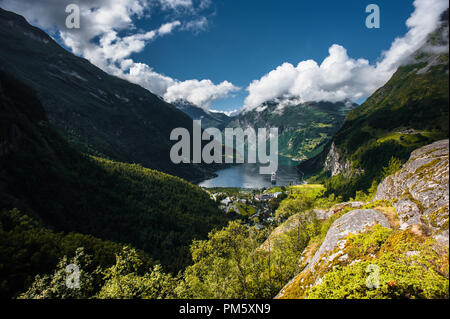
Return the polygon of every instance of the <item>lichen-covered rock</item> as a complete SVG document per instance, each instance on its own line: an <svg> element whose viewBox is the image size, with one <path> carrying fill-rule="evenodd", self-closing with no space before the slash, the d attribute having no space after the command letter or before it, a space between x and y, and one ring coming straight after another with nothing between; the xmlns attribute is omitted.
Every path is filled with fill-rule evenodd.
<svg viewBox="0 0 450 319"><path fill-rule="evenodd" d="M388 228L390 227L389 222L385 216L379 211L372 209L357 209L347 213L335 221L329 230L321 246L312 258L307 267L307 270L314 272L317 263L324 258L328 261L330 261L337 257L341 257L340 251L334 251L338 248L344 248L347 234L353 234L362 232L369 227L378 223L382 226ZM334 253L330 255L333 251Z"/></svg>
<svg viewBox="0 0 450 319"><path fill-rule="evenodd" d="M322 210L316 209L312 211L316 214L316 217L320 220L325 220L336 214L344 211L345 210L362 208L360 207L364 206L364 202L343 202L345 203L340 203L335 205L329 209L327 210Z"/></svg>
<svg viewBox="0 0 450 319"><path fill-rule="evenodd" d="M305 290L320 283L323 274L330 270L333 265L342 263L357 262L349 260L349 256L344 252L348 234L354 234L363 233L372 226L378 224L386 228L390 228L389 220L379 211L374 209L357 209L349 212L340 217L332 224L319 248L314 251L314 244L307 247L303 253L299 263L307 266L285 286L275 298L285 298L286 291L295 290Z"/></svg>
<svg viewBox="0 0 450 319"><path fill-rule="evenodd" d="M379 185L374 200L392 200L400 221L400 229L405 229L413 225L417 224L425 226L437 238L448 237L449 203L449 140L442 140L416 150L411 155L409 160L398 172L388 177Z"/></svg>
<svg viewBox="0 0 450 319"><path fill-rule="evenodd" d="M326 220L335 214L340 213L347 209L356 209L361 207L365 204L362 202L343 202L335 205L329 209L316 209L291 216L283 223L272 231L270 235L266 241L261 245L260 249L267 251L269 250L269 244L273 246L283 235L297 229L303 225L313 222L316 219L321 221Z"/></svg>

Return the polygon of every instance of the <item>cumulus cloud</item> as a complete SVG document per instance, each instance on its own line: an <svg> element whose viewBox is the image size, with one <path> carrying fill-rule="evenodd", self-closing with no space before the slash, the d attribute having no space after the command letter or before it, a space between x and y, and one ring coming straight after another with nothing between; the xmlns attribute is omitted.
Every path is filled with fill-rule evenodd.
<svg viewBox="0 0 450 319"><path fill-rule="evenodd" d="M141 52L152 41L160 37L169 35L178 29L193 32L198 32L206 29L208 22L206 17L199 15L200 11L208 8L211 4L209 0L79 0L41 0L37 6L34 0L0 0L2 7L25 16L28 21L45 29L60 37L64 44L74 53L84 57L97 66L109 73L140 85L156 94L170 98L176 95L184 98L207 109L213 100L223 98L236 89L230 82L225 82L215 85L209 80L189 80L185 84L168 76L158 73L149 65L135 61L129 57L133 54ZM169 18L174 16L178 18L163 24L154 30L144 31L138 31L134 23L135 20L151 17L152 11L156 7L163 11L169 11ZM67 29L65 25L66 16L65 7L74 2L80 7L81 15L81 29ZM182 91L188 87L193 88L193 92L188 93ZM168 95L168 88L175 86ZM186 21L180 21L182 17Z"/></svg>
<svg viewBox="0 0 450 319"><path fill-rule="evenodd" d="M244 110L248 110L257 108L266 101L285 97L296 97L302 101L318 101L323 100L335 102L347 100L354 101L368 96L387 81L401 64L407 61L411 54L424 45L428 34L435 30L439 23L439 17L448 6L448 2L444 0L414 0L415 10L406 22L408 30L405 36L394 40L389 50L382 53L379 62L372 65L365 59L354 59L349 57L345 48L334 43L329 49L329 55L319 64L312 60L302 61L296 66L289 63L284 63L258 80L253 81L247 88L249 94L245 101Z"/></svg>
<svg viewBox="0 0 450 319"><path fill-rule="evenodd" d="M182 99L186 100L205 109L209 109L213 100L226 98L232 92L238 91L240 89L229 82L225 81L217 85L209 80L204 80L200 81L196 80L188 80L186 81L177 83L168 87L167 91L164 96L167 101L172 102Z"/></svg>

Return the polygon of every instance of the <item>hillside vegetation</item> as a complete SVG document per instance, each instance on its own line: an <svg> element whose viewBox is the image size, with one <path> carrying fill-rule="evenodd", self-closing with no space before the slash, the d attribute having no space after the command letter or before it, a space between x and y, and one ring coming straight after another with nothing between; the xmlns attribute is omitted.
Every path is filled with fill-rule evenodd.
<svg viewBox="0 0 450 319"><path fill-rule="evenodd" d="M47 226L58 231L75 232L93 235L99 238L129 244L146 251L153 258L174 271L181 269L190 262L189 245L193 239L205 238L212 228L226 223L227 217L220 213L214 203L202 189L181 179L136 165L120 163L81 154L70 147L48 123L44 110L33 90L5 73L0 73L0 168L0 210L9 210L15 208L41 221Z"/></svg>

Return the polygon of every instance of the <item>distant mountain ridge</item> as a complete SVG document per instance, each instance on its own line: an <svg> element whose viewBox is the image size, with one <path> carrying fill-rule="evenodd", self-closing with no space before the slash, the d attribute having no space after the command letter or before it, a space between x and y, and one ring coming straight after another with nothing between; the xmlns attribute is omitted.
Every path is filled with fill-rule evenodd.
<svg viewBox="0 0 450 319"><path fill-rule="evenodd" d="M357 105L352 103L311 102L299 103L295 99L278 101L276 100L266 102L256 109L242 112L234 118L229 124L230 127L240 127L244 129L247 127L264 128L277 127L279 131L279 153L295 160L302 161L309 159L319 153L339 129L344 121L346 114Z"/></svg>
<svg viewBox="0 0 450 319"><path fill-rule="evenodd" d="M200 180L213 175L211 167L200 165L173 165L169 157L171 145L175 143L168 139L173 128L182 127L192 130L192 120L182 112L149 91L139 86L105 73L85 59L76 56L62 48L50 37L40 29L32 26L21 16L0 8L0 35L2 42L0 49L0 69L12 74L35 89L49 117L50 121L69 142L82 152L125 162L139 163L147 167L182 177L192 181Z"/></svg>
<svg viewBox="0 0 450 319"><path fill-rule="evenodd" d="M194 120L202 120L202 129L211 128L209 127L217 128L223 130L226 126L233 118L223 113L207 111L202 108L195 105L185 100L178 100L171 103L177 108L182 111Z"/></svg>

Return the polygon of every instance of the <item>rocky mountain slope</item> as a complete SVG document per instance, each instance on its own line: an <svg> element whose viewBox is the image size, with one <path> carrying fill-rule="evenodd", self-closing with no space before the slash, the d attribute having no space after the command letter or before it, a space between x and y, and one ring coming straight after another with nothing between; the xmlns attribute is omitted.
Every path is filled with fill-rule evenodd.
<svg viewBox="0 0 450 319"><path fill-rule="evenodd" d="M37 93L48 115L50 121L69 142L82 152L125 162L142 164L146 167L177 175L193 181L213 175L210 167L195 165L173 165L169 157L172 142L169 138L173 128L182 127L192 130L192 121L187 115L140 86L107 74L84 59L76 56L61 47L43 31L30 25L23 17L0 8L0 35L2 42L0 49L0 69L8 72L32 87Z"/></svg>
<svg viewBox="0 0 450 319"><path fill-rule="evenodd" d="M311 102L303 103L299 103L293 100L273 101L268 101L256 109L241 113L237 116L229 123L229 127L240 127L244 129L248 127L259 128L264 128L277 127L279 131L279 153L284 156L290 157L296 160L306 160L318 154L340 128L347 113L357 105L349 103Z"/></svg>
<svg viewBox="0 0 450 319"><path fill-rule="evenodd" d="M429 35L427 43L410 57L409 61L405 65L401 66L387 83L379 89L360 106L349 112L342 127L323 152L316 157L300 165L300 169L308 173L317 172L324 168L322 176L329 174L335 177L329 184L334 192L348 198L354 195L356 190L366 190L372 185L372 181L376 179L383 167L387 166L391 158L395 157L404 163L412 151L417 148L442 139L449 138L449 98L448 11L442 15L442 22L440 28Z"/></svg>
<svg viewBox="0 0 450 319"><path fill-rule="evenodd" d="M312 240L303 252L299 266L300 272L279 293L278 298L437 298L448 298L449 272L448 268L449 196L449 140L443 140L421 148L413 152L407 162L398 172L388 177L379 185L377 193L372 201L365 203L359 202L339 204L327 211L315 210L301 214L311 219L318 218L328 229L325 237ZM276 237L297 226L295 221L302 219L294 216L286 222L289 226L283 225L274 233ZM377 278L370 275L375 270Z"/></svg>

